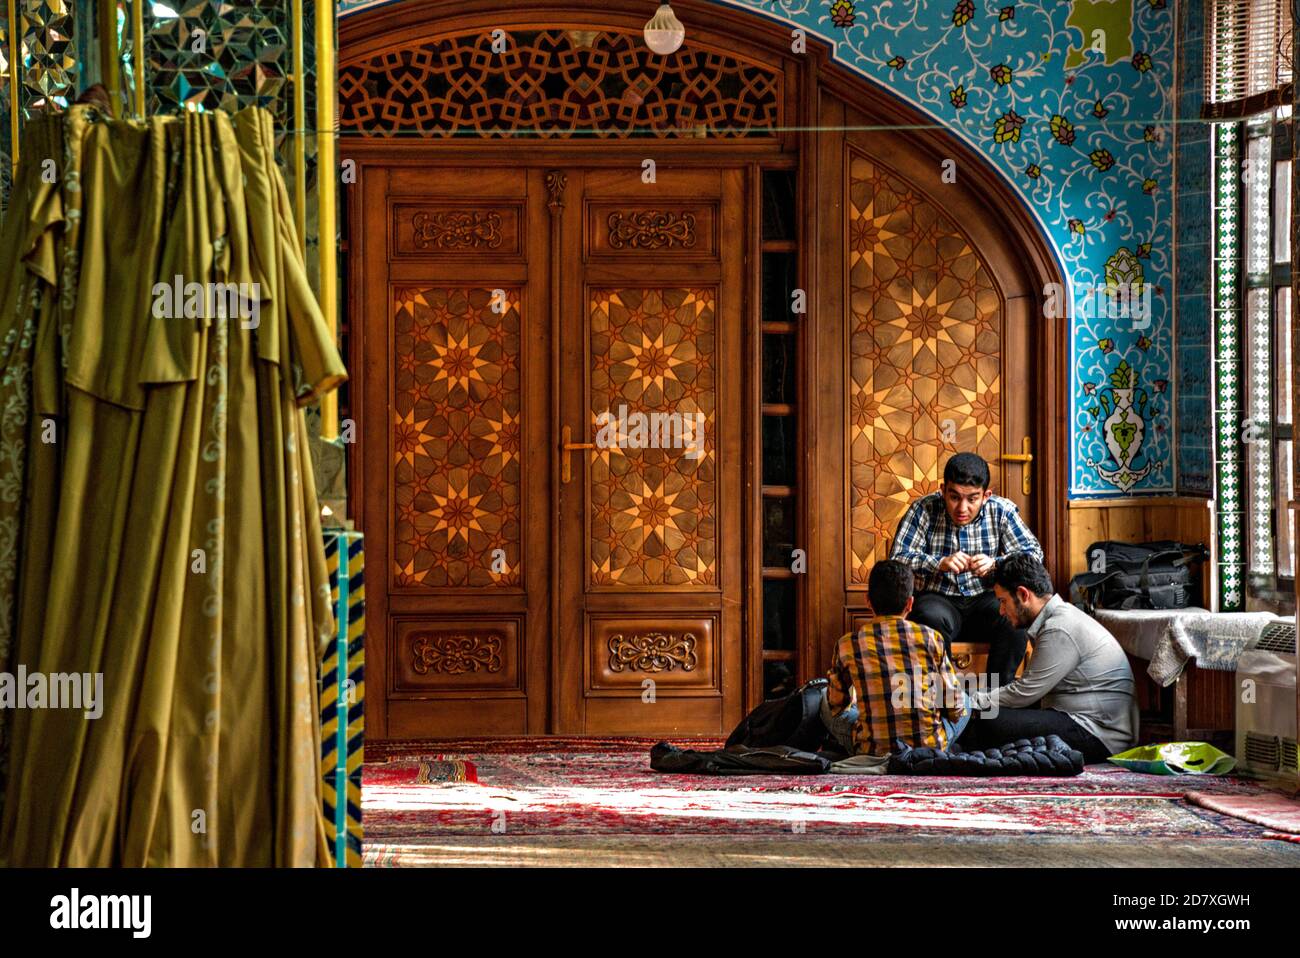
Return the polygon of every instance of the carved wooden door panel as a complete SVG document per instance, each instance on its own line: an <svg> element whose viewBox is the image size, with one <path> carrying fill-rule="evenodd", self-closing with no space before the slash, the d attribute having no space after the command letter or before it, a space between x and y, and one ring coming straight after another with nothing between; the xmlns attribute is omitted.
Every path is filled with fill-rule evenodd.
<svg viewBox="0 0 1300 958"><path fill-rule="evenodd" d="M642 183L640 165L613 170L569 170L563 196L559 416L558 630L553 650L558 694L555 731L638 734L726 732L740 717L741 607L741 286L743 243L743 178L740 170L670 170L660 166L655 184Z"/></svg>
<svg viewBox="0 0 1300 958"><path fill-rule="evenodd" d="M990 464L993 491L1016 502L1027 521L1033 523L1033 466L1030 427L1033 404L1029 299L1009 298L988 255L995 250L973 238L981 232L978 217L930 197L880 158L858 147L867 139L852 133L844 156L847 244L843 252L847 291L847 330L848 588L864 591L870 567L885 556L903 514L914 499L939 489L946 460L958 451L976 452Z"/></svg>
<svg viewBox="0 0 1300 958"><path fill-rule="evenodd" d="M550 454L548 237L543 171L517 169L435 169L395 166L370 168L364 174L362 305L362 450L365 526L374 554L381 556L385 588L369 593L375 619L387 629L381 662L372 674L386 682L388 737L545 732L548 694Z"/></svg>

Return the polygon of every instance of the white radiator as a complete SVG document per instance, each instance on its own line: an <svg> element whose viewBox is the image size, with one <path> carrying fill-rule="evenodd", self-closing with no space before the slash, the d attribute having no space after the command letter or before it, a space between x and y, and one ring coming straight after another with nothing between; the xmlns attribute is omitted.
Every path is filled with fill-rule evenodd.
<svg viewBox="0 0 1300 958"><path fill-rule="evenodd" d="M1266 624L1242 653L1237 663L1236 754L1238 770L1259 776L1296 782L1300 777L1297 761L1297 634L1295 620L1287 619Z"/></svg>

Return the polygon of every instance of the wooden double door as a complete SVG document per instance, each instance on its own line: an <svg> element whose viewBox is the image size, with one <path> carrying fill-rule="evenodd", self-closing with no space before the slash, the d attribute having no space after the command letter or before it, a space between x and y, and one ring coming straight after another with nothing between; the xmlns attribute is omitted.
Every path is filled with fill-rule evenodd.
<svg viewBox="0 0 1300 958"><path fill-rule="evenodd" d="M397 163L367 166L361 181L360 283L361 498L372 569L368 599L371 629L385 629L382 656L369 673L385 685L387 737L561 733L651 734L724 732L741 716L741 560L742 288L745 182L742 169L660 169L648 184L638 163L605 168L512 165L451 167Z"/></svg>

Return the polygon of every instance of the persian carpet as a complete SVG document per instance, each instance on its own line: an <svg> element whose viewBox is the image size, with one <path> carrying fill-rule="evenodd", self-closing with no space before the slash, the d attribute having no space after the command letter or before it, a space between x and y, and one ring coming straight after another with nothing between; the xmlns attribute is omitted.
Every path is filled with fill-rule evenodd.
<svg viewBox="0 0 1300 958"><path fill-rule="evenodd" d="M650 739L574 739L570 738L384 743L368 748L362 791L368 864L393 858L393 850L438 839L461 840L507 834L517 838L701 837L748 839L809 834L890 841L902 838L1023 839L1090 836L1100 839L1259 841L1278 831L1186 800L1189 789L1217 797L1254 797L1268 791L1242 779L1144 775L1108 765L1090 766L1081 776L1065 779L815 775L704 776L659 774L649 768ZM721 743L693 741L690 746L708 748Z"/></svg>
<svg viewBox="0 0 1300 958"><path fill-rule="evenodd" d="M1230 795L1207 793L1197 790L1188 793L1188 799L1198 805L1228 815L1261 825L1276 831L1288 833L1290 840L1300 841L1300 801L1287 795L1276 792L1264 792L1246 795Z"/></svg>

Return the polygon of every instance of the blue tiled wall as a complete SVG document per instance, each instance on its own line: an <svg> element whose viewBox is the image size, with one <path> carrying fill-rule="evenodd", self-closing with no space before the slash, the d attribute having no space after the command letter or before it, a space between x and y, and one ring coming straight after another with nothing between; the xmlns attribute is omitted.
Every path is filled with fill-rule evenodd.
<svg viewBox="0 0 1300 958"><path fill-rule="evenodd" d="M1213 489L1213 469L1211 415L1211 266L1210 125L1199 119L1203 98L1204 68L1204 0L1182 0L1177 7L1179 37L1178 50L1177 116L1175 147L1176 176L1175 295L1175 356L1177 463L1177 487L1181 493L1210 495Z"/></svg>

